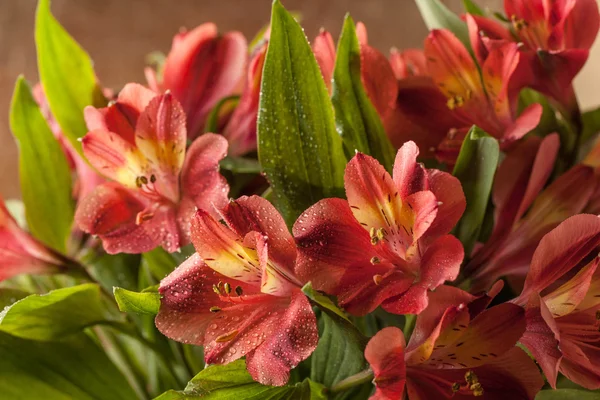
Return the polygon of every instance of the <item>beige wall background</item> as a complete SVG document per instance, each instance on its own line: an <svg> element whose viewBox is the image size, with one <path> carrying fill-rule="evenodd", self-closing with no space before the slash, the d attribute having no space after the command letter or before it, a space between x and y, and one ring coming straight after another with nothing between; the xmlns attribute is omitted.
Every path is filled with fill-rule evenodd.
<svg viewBox="0 0 600 400"><path fill-rule="evenodd" d="M221 31L238 30L250 38L270 19L270 0L52 0L52 9L55 16L91 55L94 60L97 74L104 86L118 88L128 82L144 82L143 71L146 55L156 49L167 53L173 35L182 27L192 28L206 21L214 21ZM287 8L301 13L306 34L311 39L323 26L337 38L345 12L350 12L354 19L363 21L368 29L370 43L385 52L394 45L399 48L420 47L427 31L412 0L282 0ZM30 82L38 81L33 30L36 0L0 0L0 194L6 198L18 197L18 153L8 127L8 109L14 83L18 75L23 73ZM597 73L600 62L600 43L596 43L590 60L576 82L581 103L586 107L600 105L600 78ZM499 10L502 4L502 0L479 0L477 4ZM456 11L461 11L461 0L445 0L446 4Z"/></svg>

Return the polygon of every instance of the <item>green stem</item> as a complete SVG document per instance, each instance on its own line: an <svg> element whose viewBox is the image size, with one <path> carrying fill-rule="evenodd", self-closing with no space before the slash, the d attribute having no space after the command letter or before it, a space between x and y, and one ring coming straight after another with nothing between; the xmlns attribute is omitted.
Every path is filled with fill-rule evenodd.
<svg viewBox="0 0 600 400"><path fill-rule="evenodd" d="M373 371L369 368L345 379L332 386L329 391L331 393L336 393L344 391L363 384L372 381L374 376Z"/></svg>

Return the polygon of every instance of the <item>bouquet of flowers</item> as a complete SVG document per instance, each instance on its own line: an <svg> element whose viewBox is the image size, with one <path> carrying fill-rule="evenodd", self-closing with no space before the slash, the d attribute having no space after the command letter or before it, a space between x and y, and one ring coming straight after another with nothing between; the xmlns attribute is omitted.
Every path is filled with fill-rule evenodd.
<svg viewBox="0 0 600 400"><path fill-rule="evenodd" d="M438 0L415 0L430 30L422 49L393 50L388 57L368 44L367 28L347 15L337 41L324 29L310 43L293 15L274 0L270 23L251 42L238 32L220 33L212 22L177 34L167 56L155 55L145 73L147 81L110 89L101 86L88 55L51 15L49 0L39 0L35 31L40 83L31 86L20 76L16 83L10 113L10 127L19 146L22 201L0 201L0 391L5 399L450 399L593 399L600 387L600 175L599 110L581 111L571 82L586 62L600 25L596 0L504 0L504 11L490 12L467 0L463 16L454 15Z"/></svg>

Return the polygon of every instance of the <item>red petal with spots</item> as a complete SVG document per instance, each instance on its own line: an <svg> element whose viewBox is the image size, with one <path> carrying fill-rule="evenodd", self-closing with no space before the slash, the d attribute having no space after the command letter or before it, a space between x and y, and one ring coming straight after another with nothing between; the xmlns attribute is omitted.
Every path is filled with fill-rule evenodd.
<svg viewBox="0 0 600 400"><path fill-rule="evenodd" d="M427 245L440 236L450 232L461 218L466 206L466 201L460 181L455 177L448 173L433 169L427 170L429 185L429 190L434 194L437 201L437 215L421 240Z"/></svg>
<svg viewBox="0 0 600 400"><path fill-rule="evenodd" d="M221 213L229 226L241 236L245 236L251 232L257 232L261 235L266 236L266 242L268 245L268 253L269 261L273 263L280 269L293 276L297 252L296 245L292 236L289 232L282 216L268 200L258 196L244 196L236 200L230 202Z"/></svg>
<svg viewBox="0 0 600 400"><path fill-rule="evenodd" d="M397 153L394 164L393 171L393 178L398 190L399 195L403 199L413 193L429 189L428 177L424 166L416 161L419 154L419 149L414 142L410 141L403 144Z"/></svg>
<svg viewBox="0 0 600 400"><path fill-rule="evenodd" d="M292 296L291 302L288 307L277 322L277 327L265 341L251 353L247 355L246 361L248 370L255 380L265 385L281 386L287 383L290 369L294 368L311 354L317 346L318 336L317 321L310 304L302 292L296 291Z"/></svg>
<svg viewBox="0 0 600 400"><path fill-rule="evenodd" d="M186 144L185 115L180 104L168 93L157 97L150 102L140 117L136 126L136 133L135 142L138 149L150 163L151 167L145 174L156 174L154 185L161 194L176 203L179 199L179 173L183 165L185 154Z"/></svg>
<svg viewBox="0 0 600 400"><path fill-rule="evenodd" d="M312 49L322 74L325 83L330 93L331 92L333 73L335 64L336 54L335 44L331 35L328 31L322 29L313 42Z"/></svg>
<svg viewBox="0 0 600 400"><path fill-rule="evenodd" d="M596 258L580 270L571 278L565 283L543 297L543 300L550 312L555 318L569 314L578 309L580 309L580 305L586 297L589 290L592 279L596 271L600 259Z"/></svg>
<svg viewBox="0 0 600 400"><path fill-rule="evenodd" d="M357 221L368 231L372 228L376 229L383 229L399 225L410 226L402 206L402 201L399 197L398 189L390 176L376 159L358 152L347 165L344 178L348 202Z"/></svg>
<svg viewBox="0 0 600 400"><path fill-rule="evenodd" d="M333 198L322 200L312 206L299 217L293 227L293 233L298 245L298 258L296 272L300 279L304 281L311 281L315 288L329 292L335 289L347 270L360 270L369 269L372 265L370 261L377 254L366 230L356 221L347 201L340 199Z"/></svg>
<svg viewBox="0 0 600 400"><path fill-rule="evenodd" d="M265 43L255 52L250 61L246 83L238 103L230 118L222 132L223 136L229 141L229 155L236 156L247 153L256 149L257 143L257 133L256 129L262 72L267 48L267 43Z"/></svg>
<svg viewBox="0 0 600 400"><path fill-rule="evenodd" d="M135 128L139 117L149 103L156 95L156 93L139 84L131 83L124 86L120 92L116 101L107 107L98 109L89 106L84 109L84 114L87 125L89 131L100 130L114 132L133 145L135 138Z"/></svg>
<svg viewBox="0 0 600 400"><path fill-rule="evenodd" d="M421 260L421 269L419 281L411 286L409 290L399 296L386 300L382 307L388 311L397 314L418 314L426 308L428 303L428 292L435 289L446 281L454 281L458 275L461 263L464 257L464 253L462 245L458 239L451 235L447 235L439 238L430 245L427 249Z"/></svg>
<svg viewBox="0 0 600 400"><path fill-rule="evenodd" d="M216 217L217 215L216 211L222 209L227 203L227 196L229 191L229 187L225 179L219 172L219 163L225 156L227 152L227 142L222 136L210 133L207 133L194 140L187 151L186 157L182 168L181 183L184 198L191 199L195 206L206 211L210 214Z"/></svg>
<svg viewBox="0 0 600 400"><path fill-rule="evenodd" d="M531 293L541 291L549 286L575 266L600 244L600 218L594 215L580 214L567 219L556 228L542 238L533 256L523 291L515 301L519 304L525 303Z"/></svg>
<svg viewBox="0 0 600 400"><path fill-rule="evenodd" d="M476 376L483 390L483 398L495 400L515 399L524 400L533 400L543 385L544 381L535 364L526 353L517 347L514 347L500 357L485 365L470 370L464 369L445 369L407 368L407 392L410 400L449 399L472 400L474 397L465 380L465 375L469 370ZM452 386L455 382L461 386L459 392L453 393Z"/></svg>
<svg viewBox="0 0 600 400"><path fill-rule="evenodd" d="M79 228L88 233L99 236L102 240L105 250L112 255L121 252L128 253L141 253L151 250L160 244L159 240L142 226L136 224L136 218L148 205L145 199L139 196L133 191L127 189L116 183L106 183L97 187L94 192L79 202L75 216L75 221Z"/></svg>
<svg viewBox="0 0 600 400"><path fill-rule="evenodd" d="M231 32L219 37L215 24L205 23L191 31L178 34L174 39L172 47L164 65L162 89L171 91L181 103L188 119L187 124L188 136L193 139L200 134L207 115L217 102L222 98L234 93L238 86L244 74L247 57L247 42L240 32Z"/></svg>
<svg viewBox="0 0 600 400"><path fill-rule="evenodd" d="M402 397L406 380L406 366L404 360L404 349L406 346L404 336L400 329L393 327L389 327L383 329L376 333L370 340L365 349L365 358L369 363L374 374L374 383L376 387L376 392L369 398L372 400L389 400L398 399Z"/></svg>

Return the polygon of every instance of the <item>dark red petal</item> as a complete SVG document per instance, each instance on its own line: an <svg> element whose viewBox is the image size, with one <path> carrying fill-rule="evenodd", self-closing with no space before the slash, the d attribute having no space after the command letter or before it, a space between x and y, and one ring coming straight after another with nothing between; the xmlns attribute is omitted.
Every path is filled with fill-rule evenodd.
<svg viewBox="0 0 600 400"><path fill-rule="evenodd" d="M524 303L532 292L539 292L546 288L570 270L600 244L600 218L594 215L580 214L567 219L556 228L542 238L533 256L523 291L515 302Z"/></svg>
<svg viewBox="0 0 600 400"><path fill-rule="evenodd" d="M401 198L405 198L413 193L429 189L428 177L425 169L423 165L417 162L417 158L419 154L419 149L414 142L409 141L404 143L397 153L394 164L393 173L393 178Z"/></svg>
<svg viewBox="0 0 600 400"><path fill-rule="evenodd" d="M303 293L296 291L293 295L289 306L277 321L277 326L270 336L252 352L247 355L246 361L248 370L255 380L265 385L281 386L286 384L289 378L289 371L294 368L311 354L317 346L318 336L317 321L309 302Z"/></svg>
<svg viewBox="0 0 600 400"><path fill-rule="evenodd" d="M374 373L374 383L376 387L376 391L371 399L398 399L402 397L406 380L406 366L404 360L405 339L401 330L395 327L389 327L381 330L374 335L370 340L365 349L365 357Z"/></svg>
<svg viewBox="0 0 600 400"><path fill-rule="evenodd" d="M359 225L352 213L347 201L340 199L323 199L304 212L295 223L293 229L294 236L298 245L298 257L296 269L296 273L302 281L311 281L315 288L329 292L335 291L346 271L354 269L361 270L371 265L370 260L377 254L371 242L367 231Z"/></svg>
<svg viewBox="0 0 600 400"><path fill-rule="evenodd" d="M388 60L381 52L365 43L360 43L361 69L361 73L362 81L368 96L383 121L390 114L394 108L398 90L397 81L393 70Z"/></svg>

